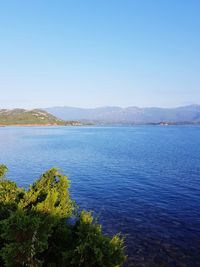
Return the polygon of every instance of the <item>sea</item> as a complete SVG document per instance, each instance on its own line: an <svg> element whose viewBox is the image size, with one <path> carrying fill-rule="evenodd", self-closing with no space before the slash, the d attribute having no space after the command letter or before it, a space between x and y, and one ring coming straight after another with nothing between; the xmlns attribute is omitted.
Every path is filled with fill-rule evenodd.
<svg viewBox="0 0 200 267"><path fill-rule="evenodd" d="M8 178L15 180L17 184L26 188L44 172L52 167L56 167L62 170L69 178L71 182L70 192L72 197L80 207L91 211L101 224L105 234L113 235L120 232L125 238L125 246L127 258L125 266L144 267L200 267L200 126L175 126L145 125L143 126L90 126L56 127L52 126L46 127L0 127L0 163L6 164L9 169Z"/></svg>

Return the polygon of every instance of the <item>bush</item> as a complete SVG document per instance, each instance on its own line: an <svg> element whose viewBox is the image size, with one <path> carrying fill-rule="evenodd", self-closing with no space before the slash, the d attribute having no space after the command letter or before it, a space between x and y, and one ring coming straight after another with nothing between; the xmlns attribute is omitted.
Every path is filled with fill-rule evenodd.
<svg viewBox="0 0 200 267"><path fill-rule="evenodd" d="M5 178L5 174L7 170L6 165L0 165L0 266L11 267L19 267L23 266L34 267L116 267L121 265L125 259L124 252L124 240L118 235L111 238L103 234L101 227L93 218L90 212L84 211L79 212L75 203L71 199L69 193L69 179L55 168L51 169L45 173L27 190L19 187L13 182Z"/></svg>

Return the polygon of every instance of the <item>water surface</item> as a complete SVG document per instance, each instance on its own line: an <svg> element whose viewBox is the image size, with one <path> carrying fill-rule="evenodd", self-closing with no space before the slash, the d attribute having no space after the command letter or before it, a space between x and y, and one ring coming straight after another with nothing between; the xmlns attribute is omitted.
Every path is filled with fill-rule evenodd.
<svg viewBox="0 0 200 267"><path fill-rule="evenodd" d="M105 232L111 234L118 232L126 235L127 252L129 256L126 266L144 266L148 267L179 266L196 267L200 265L200 126L135 126L132 127L0 127L0 162L5 163L9 168L9 177L17 181L19 185L27 186L43 172L53 166L61 168L69 177L71 181L71 194L80 206L94 211L102 224Z"/></svg>

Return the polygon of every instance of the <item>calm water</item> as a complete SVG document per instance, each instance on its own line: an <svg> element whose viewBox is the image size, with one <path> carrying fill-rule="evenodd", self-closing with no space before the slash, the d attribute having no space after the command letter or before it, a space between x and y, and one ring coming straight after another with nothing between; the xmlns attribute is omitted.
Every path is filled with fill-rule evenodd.
<svg viewBox="0 0 200 267"><path fill-rule="evenodd" d="M110 234L120 232L127 235L126 239L127 251L129 258L127 266L145 266L149 267L178 266L200 267L200 127L190 126L169 127L155 126L140 126L136 127L14 127L0 128L0 162L4 163L10 168L9 177L16 180L20 185L27 186L44 171L53 166L61 168L71 179L71 194L80 206L94 211L103 225L104 231Z"/></svg>

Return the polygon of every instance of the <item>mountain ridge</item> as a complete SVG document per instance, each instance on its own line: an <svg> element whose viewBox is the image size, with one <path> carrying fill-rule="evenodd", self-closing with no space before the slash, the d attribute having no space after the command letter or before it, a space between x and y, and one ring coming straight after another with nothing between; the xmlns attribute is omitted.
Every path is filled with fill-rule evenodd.
<svg viewBox="0 0 200 267"><path fill-rule="evenodd" d="M33 125L39 126L62 125L71 125L75 124L75 122L62 120L42 109L34 109L28 110L26 109L16 108L14 109L0 109L0 125L2 126L17 125L21 126L26 125L30 126Z"/></svg>
<svg viewBox="0 0 200 267"><path fill-rule="evenodd" d="M150 107L144 108L133 106L131 106L124 108L116 106L112 106L93 108L80 108L64 106L60 107L59 106L55 107L45 108L45 110L57 117L64 120L76 120L84 122L107 123L134 123L138 124L145 123L159 123L163 122L174 123L181 123L185 122L192 123L200 123L200 105L194 104L195 105L179 106L181 107L170 108Z"/></svg>

